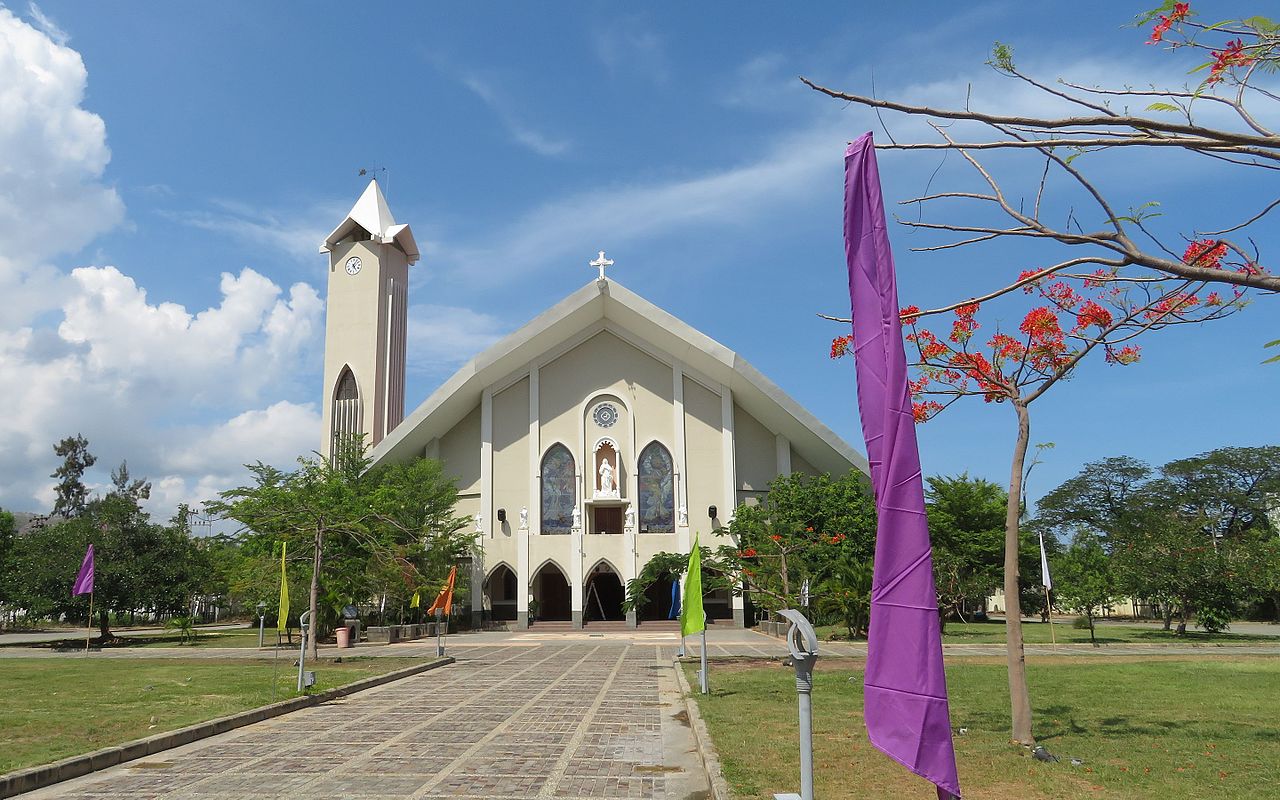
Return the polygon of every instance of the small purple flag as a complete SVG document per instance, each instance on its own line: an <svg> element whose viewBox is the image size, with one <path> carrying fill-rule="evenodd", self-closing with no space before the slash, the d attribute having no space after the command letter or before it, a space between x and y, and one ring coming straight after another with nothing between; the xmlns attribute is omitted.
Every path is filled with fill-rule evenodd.
<svg viewBox="0 0 1280 800"><path fill-rule="evenodd" d="M887 234L879 176L871 132L851 143L846 151L845 238L852 315L858 399L878 517L867 661L864 684L865 722L873 745L917 774L934 783L942 800L961 795L953 745L922 479L898 305L895 270Z"/></svg>
<svg viewBox="0 0 1280 800"><path fill-rule="evenodd" d="M94 590L94 544L89 544L80 569L73 586L73 597L85 594L91 594Z"/></svg>

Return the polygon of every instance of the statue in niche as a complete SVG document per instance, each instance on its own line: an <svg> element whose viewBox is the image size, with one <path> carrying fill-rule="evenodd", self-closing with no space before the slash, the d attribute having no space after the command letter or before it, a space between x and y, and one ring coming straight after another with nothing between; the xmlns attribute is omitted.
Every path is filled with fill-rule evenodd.
<svg viewBox="0 0 1280 800"><path fill-rule="evenodd" d="M528 530L528 511L527 507L522 507L519 513L520 519L520 530Z"/></svg>
<svg viewBox="0 0 1280 800"><path fill-rule="evenodd" d="M617 489L614 483L614 469L606 455L602 460L599 470L600 484L600 493L603 495L613 495L617 494Z"/></svg>
<svg viewBox="0 0 1280 800"><path fill-rule="evenodd" d="M572 526L573 530L581 530L582 522L581 510L576 504L572 513Z"/></svg>
<svg viewBox="0 0 1280 800"><path fill-rule="evenodd" d="M678 513L678 525L684 527L688 526L688 520L687 509L684 505L680 505Z"/></svg>
<svg viewBox="0 0 1280 800"><path fill-rule="evenodd" d="M627 530L633 529L635 525L635 512L632 507L628 506L625 513L625 521L624 525Z"/></svg>

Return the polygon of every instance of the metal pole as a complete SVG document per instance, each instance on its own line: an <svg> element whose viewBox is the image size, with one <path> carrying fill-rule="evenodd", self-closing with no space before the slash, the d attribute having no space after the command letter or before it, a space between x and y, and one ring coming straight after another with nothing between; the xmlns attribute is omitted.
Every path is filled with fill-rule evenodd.
<svg viewBox="0 0 1280 800"><path fill-rule="evenodd" d="M298 665L297 691L301 694L304 690L304 668L308 625L310 614L309 610L301 614L299 619L300 631L300 649Z"/></svg>
<svg viewBox="0 0 1280 800"><path fill-rule="evenodd" d="M686 657L685 638L682 632L680 637L680 641L678 654L678 658L682 659Z"/></svg>
<svg viewBox="0 0 1280 800"><path fill-rule="evenodd" d="M706 637L705 614L704 612L704 623L701 631L700 680L701 693L705 695L709 693L707 667L707 646Z"/></svg>
<svg viewBox="0 0 1280 800"><path fill-rule="evenodd" d="M260 611L260 618L259 639L258 648L261 649L264 645L264 624L265 616L264 612Z"/></svg>
<svg viewBox="0 0 1280 800"><path fill-rule="evenodd" d="M801 790L801 800L813 800L812 709L811 705L812 681L812 659L805 659L806 667L802 671L800 661L796 661L796 684L798 695L799 719Z"/></svg>
<svg viewBox="0 0 1280 800"><path fill-rule="evenodd" d="M435 613L437 646L437 657L444 657L444 646L442 640L441 625L442 613L442 609L436 609Z"/></svg>

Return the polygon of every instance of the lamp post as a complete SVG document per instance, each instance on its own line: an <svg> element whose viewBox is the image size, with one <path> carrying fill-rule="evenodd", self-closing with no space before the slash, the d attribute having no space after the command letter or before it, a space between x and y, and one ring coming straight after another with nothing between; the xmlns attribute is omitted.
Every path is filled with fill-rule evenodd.
<svg viewBox="0 0 1280 800"><path fill-rule="evenodd" d="M800 794L788 793L774 795L775 800L813 800L812 711L811 707L812 673L818 654L818 639L812 626L800 611L785 609L777 612L792 623L785 640L792 658L796 676L799 712L800 760L801 786Z"/></svg>
<svg viewBox="0 0 1280 800"><path fill-rule="evenodd" d="M264 645L264 630L265 610L266 606L265 602L260 602L255 605L259 615L259 635L258 648L261 649Z"/></svg>
<svg viewBox="0 0 1280 800"><path fill-rule="evenodd" d="M302 613L299 618L300 634L300 650L298 662L299 672L298 670L297 691L301 694L304 690L304 668L307 638L308 625L311 611L309 610Z"/></svg>
<svg viewBox="0 0 1280 800"><path fill-rule="evenodd" d="M443 614L442 609L437 608L435 611L435 622L437 645L436 649L437 653L437 657L444 657L444 647L441 636L441 622Z"/></svg>

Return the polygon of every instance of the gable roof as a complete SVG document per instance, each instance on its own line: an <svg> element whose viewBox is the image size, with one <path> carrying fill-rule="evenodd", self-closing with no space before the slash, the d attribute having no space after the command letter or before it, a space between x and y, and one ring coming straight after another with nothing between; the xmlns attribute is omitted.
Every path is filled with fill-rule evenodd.
<svg viewBox="0 0 1280 800"><path fill-rule="evenodd" d="M370 452L373 462L406 461L422 454L430 440L445 434L476 407L485 388L511 376L540 357L586 331L618 329L637 338L703 376L728 387L736 404L773 432L786 436L794 450L817 470L841 475L854 467L868 474L868 461L786 393L735 352L610 279L592 281L470 360L425 400Z"/></svg>
<svg viewBox="0 0 1280 800"><path fill-rule="evenodd" d="M325 239L318 251L326 254L341 240L351 233L357 226L368 232L373 240L380 243L394 243L406 254L411 265L420 258L419 249L408 224L397 224L377 181L372 179L346 217Z"/></svg>

